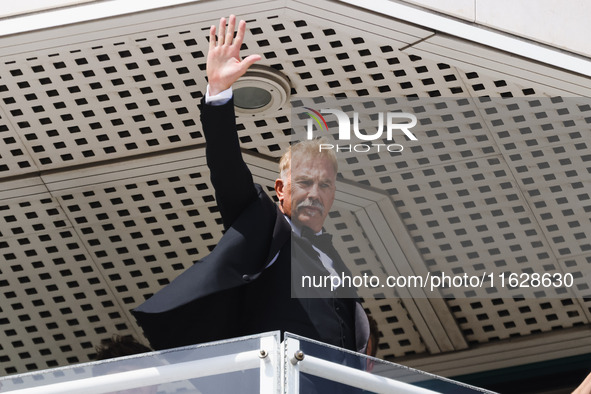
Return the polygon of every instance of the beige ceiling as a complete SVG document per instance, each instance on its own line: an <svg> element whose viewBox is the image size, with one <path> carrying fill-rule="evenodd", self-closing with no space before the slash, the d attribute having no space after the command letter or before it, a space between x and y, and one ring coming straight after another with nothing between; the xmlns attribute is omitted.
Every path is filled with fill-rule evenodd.
<svg viewBox="0 0 591 394"><path fill-rule="evenodd" d="M573 274L574 285L566 289L504 289L487 287L442 291L436 296L416 288L364 293L365 308L378 321L382 337L378 356L448 376L589 352L589 275L591 260L591 179L589 78L533 61L343 3L320 1L209 1L69 25L0 38L0 376L92 360L96 344L115 333L142 336L129 311L215 247L222 231L205 160L198 106L206 85L204 69L209 25L232 11L249 23L243 54L261 53L262 63L281 71L292 81L292 97L347 97L353 99L397 99L398 106L418 116L417 142L404 141L403 154L341 154L339 194L328 225L353 272L395 275L467 274L477 276L506 273ZM239 116L239 136L256 180L272 191L277 159L290 142L292 109L288 104L273 114Z"/></svg>

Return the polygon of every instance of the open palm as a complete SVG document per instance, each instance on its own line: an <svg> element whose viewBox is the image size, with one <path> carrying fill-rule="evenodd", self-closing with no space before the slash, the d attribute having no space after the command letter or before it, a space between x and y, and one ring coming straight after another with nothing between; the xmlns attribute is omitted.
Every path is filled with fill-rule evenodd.
<svg viewBox="0 0 591 394"><path fill-rule="evenodd" d="M243 20L239 22L238 31L234 39L234 33L236 18L231 14L227 28L225 18L220 19L218 35L216 41L216 27L211 25L209 39L209 48L207 60L207 73L209 85L209 94L213 96L224 90L228 89L239 77L243 75L252 64L261 59L260 55L251 55L241 60L240 57L240 48L244 38L246 24Z"/></svg>

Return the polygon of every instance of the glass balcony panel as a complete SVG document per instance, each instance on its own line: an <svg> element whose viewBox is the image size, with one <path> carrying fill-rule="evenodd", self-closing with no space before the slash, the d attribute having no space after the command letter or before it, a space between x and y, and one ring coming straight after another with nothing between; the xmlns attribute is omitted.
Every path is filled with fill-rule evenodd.
<svg viewBox="0 0 591 394"><path fill-rule="evenodd" d="M299 363L300 372L299 393L314 394L328 393L335 394L365 394L379 392L390 392L395 389L397 393L441 393L458 394L493 393L489 391L393 363L342 349L292 334L286 332L285 339L299 341L299 348L303 353L303 359ZM382 382L378 379L364 379L363 374L375 377L383 377L393 380L389 382ZM296 362L294 355L289 353L285 356L292 360L292 364ZM369 390L373 387L384 386L381 390L375 391ZM342 366L364 373L359 374L354 371L340 368ZM306 361L312 361L310 365L304 366ZM288 344L289 351L295 349ZM331 377L319 377L318 375L327 375Z"/></svg>
<svg viewBox="0 0 591 394"><path fill-rule="evenodd" d="M273 386L273 378L277 380L280 375L278 363L273 364L269 361L272 354L277 361L278 355L279 332L277 332L191 346L118 358L0 378L0 389L1 393L28 394L49 394L53 393L92 394L106 393L131 394L170 394L177 393L190 394L261 393L261 365L270 370L265 373L273 377L264 381L265 386ZM262 343L267 357L261 358Z"/></svg>

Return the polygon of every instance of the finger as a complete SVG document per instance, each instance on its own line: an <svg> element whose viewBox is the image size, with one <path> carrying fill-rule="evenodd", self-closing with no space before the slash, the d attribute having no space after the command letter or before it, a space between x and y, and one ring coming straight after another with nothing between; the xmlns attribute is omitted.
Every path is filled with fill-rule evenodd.
<svg viewBox="0 0 591 394"><path fill-rule="evenodd" d="M216 39L215 32L216 34L216 29L215 25L213 25L210 27L209 40L209 49L210 51L215 47L216 43Z"/></svg>
<svg viewBox="0 0 591 394"><path fill-rule="evenodd" d="M225 32L226 22L225 18L221 18L219 24L218 34L218 38L217 45L218 47L224 44L224 38Z"/></svg>
<svg viewBox="0 0 591 394"><path fill-rule="evenodd" d="M236 44L239 48L241 46L244 38L246 26L246 22L243 20L242 19L239 23L237 35L235 41L234 39L235 46Z"/></svg>
<svg viewBox="0 0 591 394"><path fill-rule="evenodd" d="M225 44L227 45L231 45L233 40L235 25L235 19L236 19L234 15L230 15L228 27L226 31Z"/></svg>
<svg viewBox="0 0 591 394"><path fill-rule="evenodd" d="M586 378L580 385L580 386L575 389L572 394L586 394L591 393L591 374L589 374Z"/></svg>
<svg viewBox="0 0 591 394"><path fill-rule="evenodd" d="M242 60L241 65L243 68L243 70L245 70L249 68L250 66L256 62L261 60L261 56L257 54L247 56L245 59Z"/></svg>

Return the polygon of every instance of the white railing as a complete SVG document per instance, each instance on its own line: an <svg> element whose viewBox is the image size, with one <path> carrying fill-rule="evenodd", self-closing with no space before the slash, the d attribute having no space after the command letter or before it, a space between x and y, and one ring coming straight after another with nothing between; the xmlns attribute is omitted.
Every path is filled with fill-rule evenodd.
<svg viewBox="0 0 591 394"><path fill-rule="evenodd" d="M406 383L371 374L366 372L315 357L302 354L303 359L299 362L300 372L306 373L350 386L362 389L379 394L389 394L393 393L402 394L432 394L437 392Z"/></svg>
<svg viewBox="0 0 591 394"><path fill-rule="evenodd" d="M193 379L258 368L260 363L260 351L250 351L236 354L186 362L169 365L159 366L109 374L70 381L10 391L7 393L20 394L101 394L155 385L189 379Z"/></svg>
<svg viewBox="0 0 591 394"><path fill-rule="evenodd" d="M150 353L0 378L1 393L20 394L100 394L145 387L158 386L158 393L172 393L181 391L187 393L200 393L203 385L210 385L206 392L226 393L287 394L298 394L300 390L300 373L311 375L330 381L376 393L419 394L452 393L456 383L414 370L288 334L284 342L280 342L280 334L276 332L199 345ZM396 369L404 369L406 382L372 374L362 369L374 362ZM434 391L415 385L425 380L436 387L439 382L447 388L442 391ZM468 387L475 393L491 393L481 389ZM349 360L349 367L340 363L336 359ZM464 393L467 386L463 385Z"/></svg>

